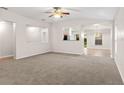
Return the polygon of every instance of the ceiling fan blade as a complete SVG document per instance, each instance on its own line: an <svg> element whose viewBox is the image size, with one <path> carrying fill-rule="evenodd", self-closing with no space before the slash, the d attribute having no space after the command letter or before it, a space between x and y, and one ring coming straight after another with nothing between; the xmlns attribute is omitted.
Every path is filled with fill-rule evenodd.
<svg viewBox="0 0 124 93"><path fill-rule="evenodd" d="M8 10L8 8L4 7L0 7L1 9Z"/></svg>
<svg viewBox="0 0 124 93"><path fill-rule="evenodd" d="M57 9L55 10L61 9L61 7L53 7L53 9Z"/></svg>
<svg viewBox="0 0 124 93"><path fill-rule="evenodd" d="M54 16L52 15L48 16L50 17Z"/></svg>
<svg viewBox="0 0 124 93"><path fill-rule="evenodd" d="M66 12L68 13L64 12L61 12L63 13L61 14L70 15L70 13Z"/></svg>
<svg viewBox="0 0 124 93"><path fill-rule="evenodd" d="M53 13L51 12L40 12L43 13Z"/></svg>

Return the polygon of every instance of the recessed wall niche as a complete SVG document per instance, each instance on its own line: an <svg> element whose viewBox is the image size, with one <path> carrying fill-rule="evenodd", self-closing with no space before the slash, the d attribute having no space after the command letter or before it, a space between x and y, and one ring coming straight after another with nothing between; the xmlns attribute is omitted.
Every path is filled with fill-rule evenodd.
<svg viewBox="0 0 124 93"><path fill-rule="evenodd" d="M26 38L28 43L32 43L41 42L48 42L48 28L44 28L31 26L26 26Z"/></svg>

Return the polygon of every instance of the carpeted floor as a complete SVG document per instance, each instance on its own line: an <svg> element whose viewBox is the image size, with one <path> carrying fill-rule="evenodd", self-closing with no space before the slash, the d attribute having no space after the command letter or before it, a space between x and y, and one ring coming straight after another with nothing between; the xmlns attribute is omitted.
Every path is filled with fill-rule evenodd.
<svg viewBox="0 0 124 93"><path fill-rule="evenodd" d="M0 84L7 84L12 85L10 84L19 85L38 85L42 84L42 85L46 84L63 85L83 85L92 84L90 85L99 84L103 84L101 85L107 84L111 85L116 84L123 84L119 73L115 63L112 59L103 57L86 56L82 55L81 56L75 55L62 54L54 53L46 53L48 54L39 55L31 57L18 60L5 60L1 62L0 63Z"/></svg>

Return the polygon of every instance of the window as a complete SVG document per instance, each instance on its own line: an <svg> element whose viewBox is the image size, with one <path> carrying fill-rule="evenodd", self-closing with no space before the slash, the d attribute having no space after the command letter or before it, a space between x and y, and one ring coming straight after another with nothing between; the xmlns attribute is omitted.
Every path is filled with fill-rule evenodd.
<svg viewBox="0 0 124 93"><path fill-rule="evenodd" d="M84 33L84 48L87 48L87 35L88 34Z"/></svg>
<svg viewBox="0 0 124 93"><path fill-rule="evenodd" d="M95 45L102 45L102 33L97 32L96 34L95 32Z"/></svg>
<svg viewBox="0 0 124 93"><path fill-rule="evenodd" d="M70 40L74 41L72 40L76 41L77 40L78 42L79 38L79 30L76 29L76 28L66 27L68 28L64 28L63 39L64 40L69 40L72 41Z"/></svg>

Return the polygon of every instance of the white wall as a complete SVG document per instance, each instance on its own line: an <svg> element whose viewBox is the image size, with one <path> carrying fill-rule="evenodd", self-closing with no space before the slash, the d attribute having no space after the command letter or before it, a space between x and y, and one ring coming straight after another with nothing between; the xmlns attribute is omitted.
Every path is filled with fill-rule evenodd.
<svg viewBox="0 0 124 93"><path fill-rule="evenodd" d="M41 42L41 29L42 28L38 27L27 26L26 29L25 33L26 35L26 39L27 43L30 43Z"/></svg>
<svg viewBox="0 0 124 93"><path fill-rule="evenodd" d="M115 40L115 45L116 43L115 48L115 60L117 64L119 70L121 74L121 75L124 82L124 8L120 8L120 10L119 10L115 20L115 37L116 35Z"/></svg>
<svg viewBox="0 0 124 93"><path fill-rule="evenodd" d="M88 19L78 19L62 21L55 22L54 24L43 23L40 21L38 21L21 16L11 12L6 11L1 9L0 12L0 19L14 22L16 23L16 29L15 27L16 37L16 58L21 58L30 56L43 53L50 51L59 52L69 53L78 54L82 54L83 52L83 41L81 37L80 40L81 41L63 41L63 33L62 28L65 27L78 27L82 29L85 25L88 25L97 23L101 23L106 22L106 20L102 20ZM26 25L29 25L39 27L48 27L49 29L49 38L48 43L34 42L36 43L27 43L26 39L26 35L25 33L26 29Z"/></svg>
<svg viewBox="0 0 124 93"><path fill-rule="evenodd" d="M0 24L0 57L2 57L13 56L14 54L13 40L13 34L14 36L13 32L14 34L13 23L9 22L7 22L1 21Z"/></svg>
<svg viewBox="0 0 124 93"><path fill-rule="evenodd" d="M64 33L63 29L64 27L68 27L69 26L70 28L71 25L70 24L66 25L67 24L63 23L60 22L59 24L57 23L53 25L53 29L51 30L53 30L52 37L52 51L57 52L67 53L78 54L82 54L83 52L83 43L80 41L82 40L78 41L64 41L63 38Z"/></svg>
<svg viewBox="0 0 124 93"><path fill-rule="evenodd" d="M101 49L111 49L111 29L103 29L99 30L98 31L96 30L86 30L85 32L87 35L87 48ZM98 32L102 33L102 45L95 45L95 33Z"/></svg>
<svg viewBox="0 0 124 93"><path fill-rule="evenodd" d="M63 27L79 27L81 32L80 33L83 31L83 27L86 25L88 25L98 23L102 23L106 22L106 20L102 20L88 19L77 19L73 20L63 21L56 23L53 24L52 33L52 39L53 37L52 42L52 51L57 52L69 53L76 54L83 54L83 47L84 49L83 45L83 41L81 37L80 40L81 41L63 41ZM107 21L110 22L112 21Z"/></svg>
<svg viewBox="0 0 124 93"><path fill-rule="evenodd" d="M41 21L37 21L21 16L14 13L10 12L0 9L0 19L2 20L14 22L16 23L16 29L15 27L16 37L16 57L17 59L20 58L26 57L38 54L44 53L50 51L49 44L50 43L43 43L39 42L35 43L27 43L26 40L26 33L25 35L26 26L27 24L33 26L44 27L48 27L49 29L49 24L47 23L42 23Z"/></svg>

